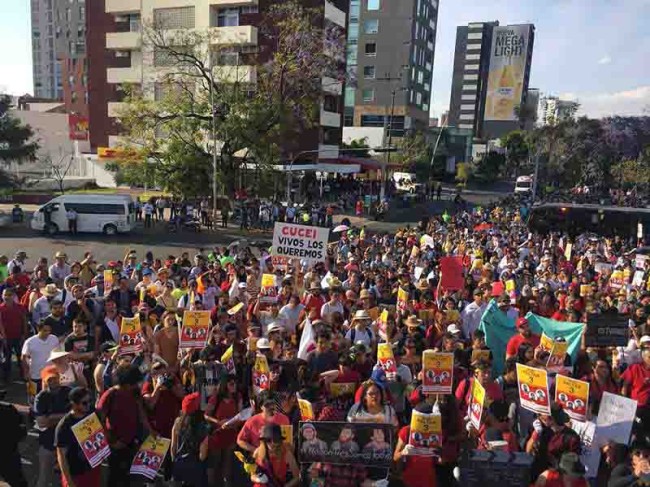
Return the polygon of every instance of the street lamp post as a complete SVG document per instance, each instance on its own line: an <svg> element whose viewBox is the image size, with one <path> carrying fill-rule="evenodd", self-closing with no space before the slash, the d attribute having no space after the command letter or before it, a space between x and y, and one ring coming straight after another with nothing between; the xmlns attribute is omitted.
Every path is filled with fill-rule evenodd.
<svg viewBox="0 0 650 487"><path fill-rule="evenodd" d="M434 146L430 163L430 174L429 178L430 182L430 196L433 200L433 167L436 154L440 141L443 132L447 125L443 125L440 129L436 142Z"/></svg>

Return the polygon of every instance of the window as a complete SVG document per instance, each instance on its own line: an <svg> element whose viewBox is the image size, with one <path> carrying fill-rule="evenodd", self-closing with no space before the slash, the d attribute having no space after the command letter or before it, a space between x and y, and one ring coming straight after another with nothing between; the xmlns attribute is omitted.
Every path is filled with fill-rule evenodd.
<svg viewBox="0 0 650 487"><path fill-rule="evenodd" d="M239 54L236 49L224 49L218 52L215 61L216 65L225 66L236 66L241 63L239 63Z"/></svg>
<svg viewBox="0 0 650 487"><path fill-rule="evenodd" d="M363 30L365 34L377 34L378 32L378 26L379 22L378 19L371 19L369 20L365 20L363 26L364 24Z"/></svg>
<svg viewBox="0 0 650 487"><path fill-rule="evenodd" d="M359 27L358 23L350 23L348 30L348 41L356 40L358 39L359 31Z"/></svg>
<svg viewBox="0 0 650 487"><path fill-rule="evenodd" d="M367 79L374 79L375 77L375 66L364 66L363 70L364 72L364 78Z"/></svg>
<svg viewBox="0 0 650 487"><path fill-rule="evenodd" d="M375 98L375 90L373 89L366 89L362 90L362 98L363 102L373 102Z"/></svg>
<svg viewBox="0 0 650 487"><path fill-rule="evenodd" d="M366 43L365 46L365 54L369 56L376 56L377 49L376 47L376 43L372 42L373 43Z"/></svg>
<svg viewBox="0 0 650 487"><path fill-rule="evenodd" d="M239 8L227 8L223 9L219 9L217 16L217 27L239 26L239 15L240 11Z"/></svg>
<svg viewBox="0 0 650 487"><path fill-rule="evenodd" d="M154 9L154 23L155 27L165 29L172 29L195 28L195 8L191 6L189 7L166 8L160 9Z"/></svg>
<svg viewBox="0 0 650 487"><path fill-rule="evenodd" d="M359 0L351 0L350 3L349 9L349 13L350 23L354 22L358 22L360 11L360 5Z"/></svg>
<svg viewBox="0 0 650 487"><path fill-rule="evenodd" d="M85 6L79 6L79 17L82 22L85 20Z"/></svg>
<svg viewBox="0 0 650 487"><path fill-rule="evenodd" d="M71 10L70 8L66 8L66 20L67 22L71 22L72 20L72 15Z"/></svg>
<svg viewBox="0 0 650 487"><path fill-rule="evenodd" d="M421 105L422 103L422 95L419 91L416 95L416 103L417 105Z"/></svg>
<svg viewBox="0 0 650 487"><path fill-rule="evenodd" d="M346 87L345 89L345 93L344 102L346 106L354 106L355 102L355 92L356 92L355 88L351 87Z"/></svg>
<svg viewBox="0 0 650 487"><path fill-rule="evenodd" d="M139 32L141 28L140 15L138 14L133 14L129 15L129 28L130 32Z"/></svg>
<svg viewBox="0 0 650 487"><path fill-rule="evenodd" d="M371 11L375 11L380 9L380 0L367 0L367 10Z"/></svg>
<svg viewBox="0 0 650 487"><path fill-rule="evenodd" d="M244 6L240 7L240 14L249 14L258 13L258 7L257 5L254 5L250 6Z"/></svg>
<svg viewBox="0 0 650 487"><path fill-rule="evenodd" d="M123 215L126 213L124 204L104 204L82 203L78 203L64 202L66 209L72 208L79 214L92 214Z"/></svg>

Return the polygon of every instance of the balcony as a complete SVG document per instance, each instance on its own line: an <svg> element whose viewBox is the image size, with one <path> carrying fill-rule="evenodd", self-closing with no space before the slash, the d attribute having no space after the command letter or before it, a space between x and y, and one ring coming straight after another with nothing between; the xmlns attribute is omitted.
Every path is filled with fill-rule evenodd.
<svg viewBox="0 0 650 487"><path fill-rule="evenodd" d="M256 70L255 66L215 66L213 71L215 80L216 82L227 83L235 83L235 82L247 84L256 84Z"/></svg>
<svg viewBox="0 0 650 487"><path fill-rule="evenodd" d="M127 104L120 102L108 102L107 107L107 109L108 117L113 118L114 118L118 117L120 113L124 108Z"/></svg>
<svg viewBox="0 0 650 487"><path fill-rule="evenodd" d="M337 128L341 126L341 114L333 112L326 111L321 106L320 115L320 126L327 127L333 127Z"/></svg>
<svg viewBox="0 0 650 487"><path fill-rule="evenodd" d="M139 49L141 46L141 32L112 32L106 34L106 49L123 50L130 50Z"/></svg>
<svg viewBox="0 0 650 487"><path fill-rule="evenodd" d="M140 12L141 3L131 0L105 0L105 13L118 13Z"/></svg>
<svg viewBox="0 0 650 487"><path fill-rule="evenodd" d="M322 77L322 88L324 92L340 96L342 94L342 90L343 84L339 81L333 78L327 77Z"/></svg>
<svg viewBox="0 0 650 487"><path fill-rule="evenodd" d="M258 39L258 31L257 27L247 25L242 26L214 27L210 28L210 43L213 45L257 45Z"/></svg>
<svg viewBox="0 0 650 487"><path fill-rule="evenodd" d="M127 68L107 68L107 82L112 84L129 83L142 83L142 71L140 67L131 67Z"/></svg>
<svg viewBox="0 0 650 487"><path fill-rule="evenodd" d="M339 156L339 145L333 145L319 144L318 150L320 151L318 155L319 159L337 159Z"/></svg>

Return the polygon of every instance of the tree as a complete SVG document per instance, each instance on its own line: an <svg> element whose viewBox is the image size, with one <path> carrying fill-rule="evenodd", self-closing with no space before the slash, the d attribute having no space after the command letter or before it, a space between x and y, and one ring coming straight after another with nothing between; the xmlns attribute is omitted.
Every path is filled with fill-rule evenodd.
<svg viewBox="0 0 650 487"><path fill-rule="evenodd" d="M11 105L11 100L9 96L5 95L0 95L0 161L6 164L14 161L20 163L35 160L37 151L39 146L37 142L33 141L34 133L29 125L25 125L17 118L8 112Z"/></svg>
<svg viewBox="0 0 650 487"><path fill-rule="evenodd" d="M323 18L318 10L306 8L294 0L271 6L259 31L267 41L257 54L245 54L230 46L215 50L208 46L223 45L213 32L188 31L165 29L164 24L144 27L143 42L154 54L154 64L167 66L166 74L157 82L154 99L134 87L127 87L126 108L120 113L119 121L124 131L127 147L137 148L142 155L139 165L155 160L150 166L157 179L171 189L170 175L183 173L178 164L191 164L197 172L203 175L194 191L198 194L208 194L212 180L212 156L216 153L218 182L229 194L235 190L239 173L250 163L263 170L296 151L295 135L314 124L319 113L323 77L343 79L344 39L341 29L317 27ZM255 80L248 79L249 65L255 66ZM242 58L247 66L239 65Z"/></svg>
<svg viewBox="0 0 650 487"><path fill-rule="evenodd" d="M518 120L520 130L525 130L528 125L534 123L537 119L537 112L536 107L530 104L526 103L522 103L514 107L514 113Z"/></svg>
<svg viewBox="0 0 650 487"><path fill-rule="evenodd" d="M521 166L528 160L530 152L528 139L523 131L518 130L509 133L501 138L501 146L506 150L506 170L509 174L512 173L518 177Z"/></svg>
<svg viewBox="0 0 650 487"><path fill-rule="evenodd" d="M622 187L625 186L646 185L650 184L650 163L639 158L638 160L626 160L620 161L614 164L611 169L611 174L615 183Z"/></svg>
<svg viewBox="0 0 650 487"><path fill-rule="evenodd" d="M344 142L342 143L341 148L341 154L345 155L349 155L352 157L367 158L371 157L369 152L370 148L367 142L367 137L360 139L352 139L349 144ZM361 150L363 149L369 149L367 150Z"/></svg>
<svg viewBox="0 0 650 487"><path fill-rule="evenodd" d="M476 169L473 173L473 176L478 180L484 182L492 182L498 179L502 170L505 165L505 156L499 152L493 151L486 153L477 165Z"/></svg>
<svg viewBox="0 0 650 487"><path fill-rule="evenodd" d="M60 192L63 193L65 192L64 182L75 160L74 154L67 152L63 147L59 147L58 153L54 158L49 154L44 156L42 160L50 174L57 184Z"/></svg>
<svg viewBox="0 0 650 487"><path fill-rule="evenodd" d="M419 164L426 163L430 163L431 149L424 135L421 131L408 131L405 135L397 144L397 152L391 156L391 161L396 162L408 167L409 169L414 167Z"/></svg>

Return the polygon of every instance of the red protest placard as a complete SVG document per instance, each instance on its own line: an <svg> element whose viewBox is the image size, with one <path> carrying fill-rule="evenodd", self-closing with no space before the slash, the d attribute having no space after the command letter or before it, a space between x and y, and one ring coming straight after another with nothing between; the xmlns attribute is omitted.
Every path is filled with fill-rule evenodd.
<svg viewBox="0 0 650 487"><path fill-rule="evenodd" d="M464 285L464 279L462 257L458 256L449 256L440 258L440 264L441 276L439 290L456 290L463 289Z"/></svg>

